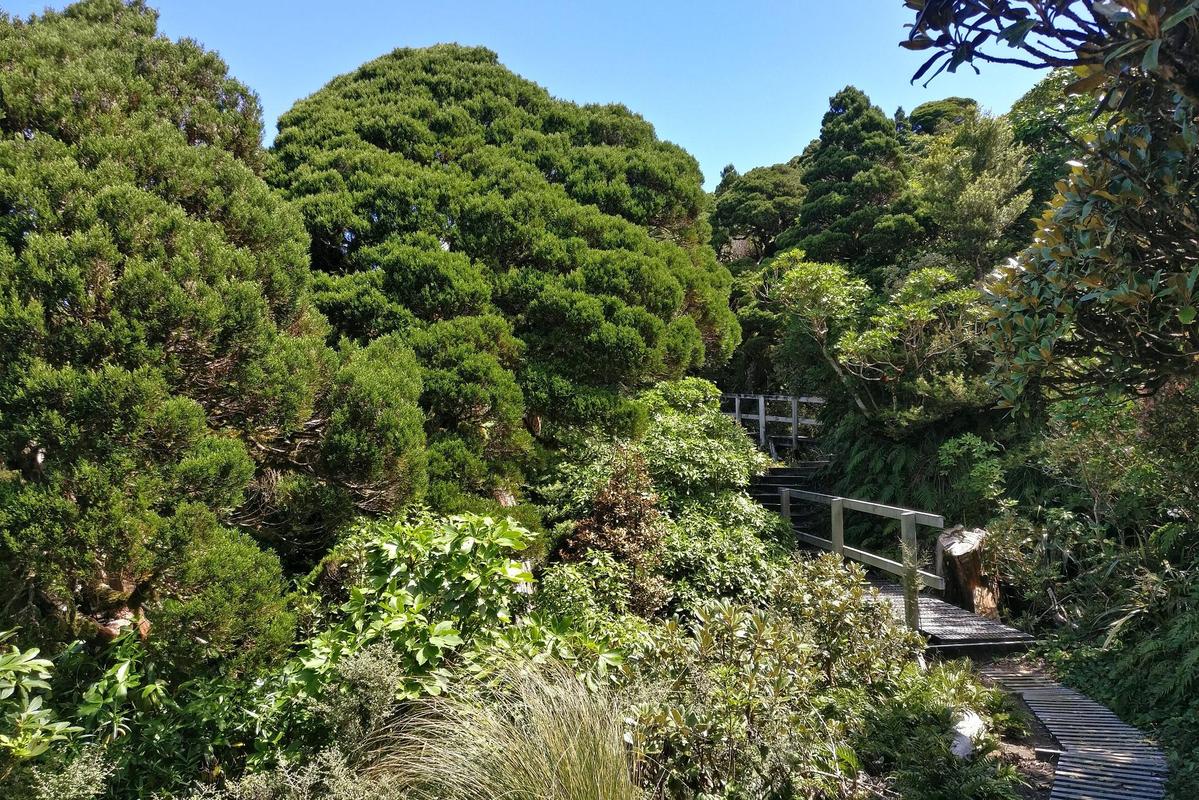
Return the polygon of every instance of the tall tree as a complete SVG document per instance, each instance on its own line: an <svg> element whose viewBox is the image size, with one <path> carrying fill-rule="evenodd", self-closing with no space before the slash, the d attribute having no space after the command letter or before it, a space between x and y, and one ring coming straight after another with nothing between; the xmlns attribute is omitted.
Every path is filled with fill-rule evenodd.
<svg viewBox="0 0 1199 800"><path fill-rule="evenodd" d="M802 182L802 170L794 161L772 166L756 168L727 182L723 181L716 194L715 205L711 218L714 230L714 242L720 251L732 247L734 242L747 243L749 254L757 261L773 253L775 241L779 234L793 225L796 219L806 190Z"/></svg>
<svg viewBox="0 0 1199 800"><path fill-rule="evenodd" d="M426 372L425 405L435 481L444 488L470 483L474 490L508 494L529 438L519 420L536 433L543 423L617 423L632 410L621 398L625 389L726 359L739 335L728 305L729 273L716 262L702 214L706 204L697 163L678 147L657 140L651 125L622 106L580 106L552 98L544 89L507 71L491 51L453 46L397 50L335 80L282 116L270 179L301 208L312 239L313 264L319 271L317 300L340 334L364 343L394 332L415 343Z"/></svg>
<svg viewBox="0 0 1199 800"><path fill-rule="evenodd" d="M304 229L298 216L261 181L260 116L255 95L229 76L221 59L188 41L174 43L156 35L156 15L139 2L89 0L30 20L0 19L0 209L0 565L3 606L32 634L39 621L50 636L108 638L131 626L180 654L180 666L215 654L268 652L290 641L278 559L235 527L288 536L296 529L281 497L323 496L334 507L388 507L414 497L424 480L417 396L420 384L410 354L391 340L339 354L326 347L327 324L311 304Z"/></svg>
<svg viewBox="0 0 1199 800"><path fill-rule="evenodd" d="M1003 372L1005 402L1016 405L1027 387L1046 388L1069 394L1121 386L1138 393L1152 393L1175 378L1195 380L1199 342L1199 141L1194 122L1199 102L1199 6L1182 0L1058 3L1047 0L1006 0L986 5L964 2L912 3L917 17L905 47L936 50L917 76L939 63L943 69L970 61L1013 61L1031 66L1074 67L1077 79L1063 91L1095 93L1097 113L1112 113L1110 123L1086 142L1037 225L1036 239L1015 264L1000 270L988 286L996 302L995 342ZM996 55L989 40L1004 40L1017 54Z"/></svg>
<svg viewBox="0 0 1199 800"><path fill-rule="evenodd" d="M1024 234L1015 225L1030 204L1031 192L1023 188L1027 175L1027 150L1016 142L1011 125L1006 119L987 116L973 111L956 125L946 126L924 146L913 167L914 190L920 211L933 236L930 246L965 268L963 278L974 279L991 270L999 261L1012 255L1024 242L1011 236Z"/></svg>
<svg viewBox="0 0 1199 800"><path fill-rule="evenodd" d="M797 245L814 261L847 262L862 272L891 261L922 231L903 192L907 185L896 123L870 102L866 95L854 87L846 87L830 99L829 109L823 117L819 142L807 157L803 179L808 191L800 208L797 224L778 238L779 250Z"/></svg>
<svg viewBox="0 0 1199 800"><path fill-rule="evenodd" d="M946 129L963 123L977 116L978 102L971 98L949 97L940 100L924 102L913 109L908 119L913 132L919 134L936 134Z"/></svg>
<svg viewBox="0 0 1199 800"><path fill-rule="evenodd" d="M1016 140L1030 151L1028 187L1032 194L1024 228L1031 231L1032 221L1040 216L1046 204L1055 194L1057 182L1069 175L1071 161L1082 155L1086 148L1086 141L1100 132L1108 115L1103 115L1098 119L1093 118L1094 99L1086 94L1070 94L1066 88L1078 78L1068 69L1057 69L1050 73L1014 103L1008 114Z"/></svg>

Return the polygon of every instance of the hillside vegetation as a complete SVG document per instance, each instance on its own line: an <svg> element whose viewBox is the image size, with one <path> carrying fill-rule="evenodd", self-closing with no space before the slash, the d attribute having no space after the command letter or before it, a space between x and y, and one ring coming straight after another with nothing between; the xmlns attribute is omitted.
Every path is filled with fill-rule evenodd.
<svg viewBox="0 0 1199 800"><path fill-rule="evenodd" d="M1199 625L1195 439L1195 292L1199 263L1195 56L1199 45L1195 3L1058 3L1031 1L988 4L912 2L914 27L903 45L927 54L929 69L1013 58L1053 70L1003 116L986 115L968 98L948 98L888 117L851 86L831 98L819 139L785 164L744 173L727 167L715 195L714 242L735 275L733 299L745 341L716 379L730 388L826 394L824 448L833 458L825 482L839 493L943 512L948 519L988 529L985 578L1002 597L1006 618L1039 635L1058 674L1157 735L1177 766L1170 789L1178 799L1197 794ZM874 548L894 548L894 530L860 529L849 536Z"/></svg>
<svg viewBox="0 0 1199 800"><path fill-rule="evenodd" d="M726 170L710 196L695 160L626 106L566 103L504 67L495 52L457 45L395 50L333 80L286 113L266 148L258 98L203 44L160 36L155 12L139 0L85 0L26 19L0 15L0 705L0 796L17 800L359 800L363 798L572 800L1022 797L1021 776L1000 741L1025 734L1014 709L961 662L924 663L920 638L897 623L854 566L800 551L787 524L749 499L746 486L771 463L718 407L721 390L819 393L829 399L820 448L833 456L825 482L844 494L926 508L989 531L984 562L1007 619L1039 634L1059 674L1157 735L1172 757L1174 798L1196 792L1199 696L1195 430L1196 122L1199 5L1169 0L1127 14L1090 1L1070 25L1053 2L913 3L907 45L946 65L989 60L994 37L1037 59L1047 41L1077 55L999 116L957 96L887 115L853 86L830 97L818 138L783 164ZM968 759L952 754L952 722L973 711L987 726ZM850 529L851 538L885 549L894 532ZM969 25L998 28L975 43Z"/></svg>

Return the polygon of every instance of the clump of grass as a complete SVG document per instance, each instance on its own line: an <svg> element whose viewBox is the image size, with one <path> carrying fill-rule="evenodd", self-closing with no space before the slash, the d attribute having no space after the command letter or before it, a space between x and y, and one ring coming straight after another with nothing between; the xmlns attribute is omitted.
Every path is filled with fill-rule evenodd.
<svg viewBox="0 0 1199 800"><path fill-rule="evenodd" d="M632 771L624 741L622 717L611 695L591 690L565 667L527 665L507 671L494 686L481 687L447 698L421 700L414 714L393 725L375 746L370 770L387 774L411 800L633 800L643 796L632 780Z"/></svg>

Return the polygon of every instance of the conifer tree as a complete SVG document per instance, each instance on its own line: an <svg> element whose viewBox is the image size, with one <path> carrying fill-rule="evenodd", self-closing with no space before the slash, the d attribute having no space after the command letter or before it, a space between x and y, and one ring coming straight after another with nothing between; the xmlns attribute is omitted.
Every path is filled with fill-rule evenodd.
<svg viewBox="0 0 1199 800"><path fill-rule="evenodd" d="M1029 151L1015 140L1011 124L1003 117L991 117L971 111L958 124L942 124L939 133L929 137L913 166L914 192L921 216L930 230L933 248L959 266L960 277L970 279L979 278L1019 249L1023 232L1015 225L1030 204L1031 192L1022 189L1028 176L1027 161Z"/></svg>
<svg viewBox="0 0 1199 800"><path fill-rule="evenodd" d="M908 119L912 133L928 135L942 132L949 128L966 122L978 116L978 103L974 99L953 96L923 103L913 109Z"/></svg>
<svg viewBox="0 0 1199 800"><path fill-rule="evenodd" d="M246 532L262 534L287 554L299 529L331 530L328 510L387 509L417 495L424 481L418 373L407 345L388 338L338 353L326 346L328 325L311 303L306 237L301 220L263 181L258 100L215 56L191 41L173 42L156 35L156 14L139 2L87 0L27 21L0 19L0 248L0 576L4 607L28 633L41 629L48 638L109 638L130 627L177 653L179 666L220 653L268 653L290 642L279 559Z"/></svg>
<svg viewBox="0 0 1199 800"><path fill-rule="evenodd" d="M780 236L777 244L779 251L797 245L814 261L849 263L862 274L872 268L895 260L896 254L905 250L922 231L904 194L906 184L901 146L894 121L872 104L864 93L850 85L833 96L823 120L818 144L805 158L804 184L808 187L796 225Z"/></svg>
<svg viewBox="0 0 1199 800"><path fill-rule="evenodd" d="M424 403L437 497L448 496L456 486L501 497L510 493L532 433L551 434L543 423L626 425L631 408L620 399L625 390L727 358L738 332L728 305L729 273L716 262L702 213L706 201L697 162L678 147L657 140L651 125L622 106L580 106L559 100L500 65L495 54L480 48L439 46L395 51L334 80L282 116L270 178L302 210L311 238L319 305L335 326L335 334L364 342L395 332L414 344L425 371Z"/></svg>
<svg viewBox="0 0 1199 800"><path fill-rule="evenodd" d="M754 258L758 261L773 253L775 240L779 234L794 224L805 193L800 167L794 161L767 167L755 168L722 184L723 192L719 186L711 221L715 230L714 245L725 247L734 239L744 240L750 245Z"/></svg>

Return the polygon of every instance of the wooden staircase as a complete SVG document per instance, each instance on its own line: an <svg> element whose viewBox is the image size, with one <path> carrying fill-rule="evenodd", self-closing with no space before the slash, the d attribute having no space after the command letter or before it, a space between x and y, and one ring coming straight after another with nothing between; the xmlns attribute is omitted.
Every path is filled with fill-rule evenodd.
<svg viewBox="0 0 1199 800"><path fill-rule="evenodd" d="M792 466L772 467L763 474L752 478L747 491L753 499L766 508L776 512L781 512L780 489L815 489L818 473L825 466L824 462L802 462Z"/></svg>

